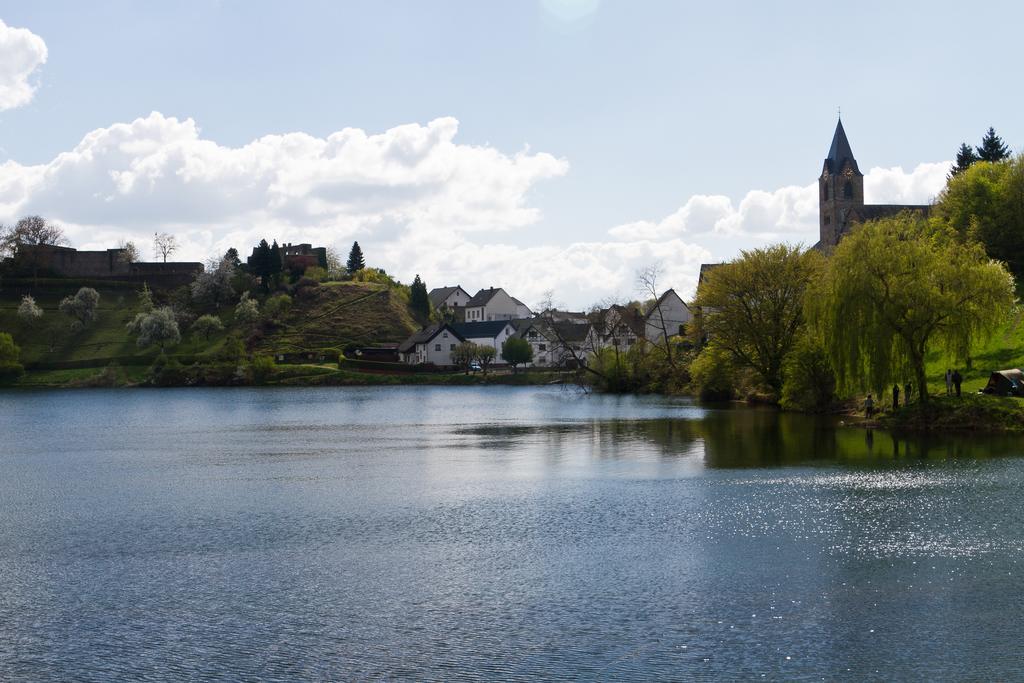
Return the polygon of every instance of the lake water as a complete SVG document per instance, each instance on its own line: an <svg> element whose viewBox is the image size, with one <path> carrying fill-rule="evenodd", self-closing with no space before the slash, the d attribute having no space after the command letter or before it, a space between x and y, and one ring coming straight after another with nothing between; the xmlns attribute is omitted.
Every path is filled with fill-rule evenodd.
<svg viewBox="0 0 1024 683"><path fill-rule="evenodd" d="M586 396L558 388L393 388L113 390L0 392L0 680L415 680L1022 679L1024 442L1017 438L911 440L759 410L702 409L680 399Z"/></svg>

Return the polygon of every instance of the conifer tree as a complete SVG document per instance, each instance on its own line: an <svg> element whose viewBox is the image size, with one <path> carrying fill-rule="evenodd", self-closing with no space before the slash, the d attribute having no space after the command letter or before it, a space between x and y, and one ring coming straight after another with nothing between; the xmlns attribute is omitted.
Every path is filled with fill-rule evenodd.
<svg viewBox="0 0 1024 683"><path fill-rule="evenodd" d="M260 278L264 288L268 287L270 274L271 252L270 244L263 238L255 249L251 268L254 275Z"/></svg>
<svg viewBox="0 0 1024 683"><path fill-rule="evenodd" d="M956 157L956 163L951 170L949 176L951 178L964 171L977 161L978 157L972 147L966 143L962 143Z"/></svg>
<svg viewBox="0 0 1024 683"><path fill-rule="evenodd" d="M283 270L283 258L281 250L275 239L270 251L270 274L274 277L278 276Z"/></svg>
<svg viewBox="0 0 1024 683"><path fill-rule="evenodd" d="M347 270L350 275L365 268L365 260L361 249L357 241L355 241L350 251L347 263Z"/></svg>
<svg viewBox="0 0 1024 683"><path fill-rule="evenodd" d="M413 311L425 319L430 314L430 303L426 286L417 274L412 283L410 289L410 305Z"/></svg>
<svg viewBox="0 0 1024 683"><path fill-rule="evenodd" d="M983 138L982 143L977 149L977 156L979 160L993 162L1002 161L1010 156L1009 148L995 132L993 127L990 127Z"/></svg>

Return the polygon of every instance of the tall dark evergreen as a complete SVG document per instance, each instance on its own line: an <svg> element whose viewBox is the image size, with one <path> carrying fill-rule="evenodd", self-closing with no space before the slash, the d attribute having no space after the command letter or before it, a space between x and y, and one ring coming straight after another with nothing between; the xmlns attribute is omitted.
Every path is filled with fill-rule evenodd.
<svg viewBox="0 0 1024 683"><path fill-rule="evenodd" d="M972 147L966 143L962 143L956 157L956 162L950 172L949 177L953 177L964 171L971 166L974 162L978 161L978 157Z"/></svg>
<svg viewBox="0 0 1024 683"><path fill-rule="evenodd" d="M365 268L365 260L361 249L357 241L355 241L349 253L347 264L347 270L350 275Z"/></svg>
<svg viewBox="0 0 1024 683"><path fill-rule="evenodd" d="M254 251L251 267L252 272L255 276L259 277L264 288L268 287L271 274L271 250L270 246L265 239L262 239Z"/></svg>
<svg viewBox="0 0 1024 683"><path fill-rule="evenodd" d="M276 277L283 271L283 256L280 248L275 239L270 250L270 275Z"/></svg>
<svg viewBox="0 0 1024 683"><path fill-rule="evenodd" d="M977 156L979 160L993 162L1002 161L1010 156L1009 148L995 132L994 128L990 127L983 138L982 143L977 149Z"/></svg>
<svg viewBox="0 0 1024 683"><path fill-rule="evenodd" d="M413 311L425 319L430 314L430 303L426 286L417 273L412 283L410 289L410 304Z"/></svg>
<svg viewBox="0 0 1024 683"><path fill-rule="evenodd" d="M233 267L237 268L241 267L242 263L240 259L239 254L237 248L232 247L227 250L224 256L224 260L229 260Z"/></svg>

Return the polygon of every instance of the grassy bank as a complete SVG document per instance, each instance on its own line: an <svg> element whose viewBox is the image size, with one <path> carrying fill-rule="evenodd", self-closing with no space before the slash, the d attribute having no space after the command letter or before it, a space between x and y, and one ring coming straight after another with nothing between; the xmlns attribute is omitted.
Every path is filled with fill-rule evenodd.
<svg viewBox="0 0 1024 683"><path fill-rule="evenodd" d="M942 396L935 398L927 404L914 403L879 419L881 425L894 431L933 432L1024 432L1024 399L991 396L974 393L964 395L959 398Z"/></svg>

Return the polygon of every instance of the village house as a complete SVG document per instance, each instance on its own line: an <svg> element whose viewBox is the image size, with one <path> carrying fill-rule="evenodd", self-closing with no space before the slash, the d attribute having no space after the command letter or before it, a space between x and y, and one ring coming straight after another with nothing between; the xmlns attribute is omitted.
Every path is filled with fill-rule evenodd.
<svg viewBox="0 0 1024 683"><path fill-rule="evenodd" d="M431 364L438 366L449 366L453 365L451 353L459 343L466 342L466 338L461 335L448 323L436 323L419 330L399 345L398 350L402 362L414 365Z"/></svg>
<svg viewBox="0 0 1024 683"><path fill-rule="evenodd" d="M497 320L513 320L530 318L533 314L525 304L506 293L502 288L481 289L465 304L464 321L469 322L481 322Z"/></svg>
<svg viewBox="0 0 1024 683"><path fill-rule="evenodd" d="M504 363L502 352L504 343L516 333L516 327L511 321L505 320L493 320L495 321L455 323L450 326L467 341L480 345L492 346L495 350L495 362L499 364Z"/></svg>
<svg viewBox="0 0 1024 683"><path fill-rule="evenodd" d="M670 288L664 292L652 306L645 316L645 330L644 337L650 342L657 345L667 345L669 337L685 335L685 326L694 318L689 308L675 290Z"/></svg>
<svg viewBox="0 0 1024 683"><path fill-rule="evenodd" d="M601 311L595 324L599 348L613 348L621 352L627 351L639 341L644 339L646 328L646 322L644 316L636 309L616 304Z"/></svg>
<svg viewBox="0 0 1024 683"><path fill-rule="evenodd" d="M465 306L471 297L460 285L435 288L430 291L428 296L433 307L438 310L445 309L453 310Z"/></svg>
<svg viewBox="0 0 1024 683"><path fill-rule="evenodd" d="M597 348L597 339L590 322L566 321L557 321L548 319L534 318L521 323L514 336L526 340L533 349L533 366L544 367L561 367L573 365L577 359L585 360L588 354Z"/></svg>

